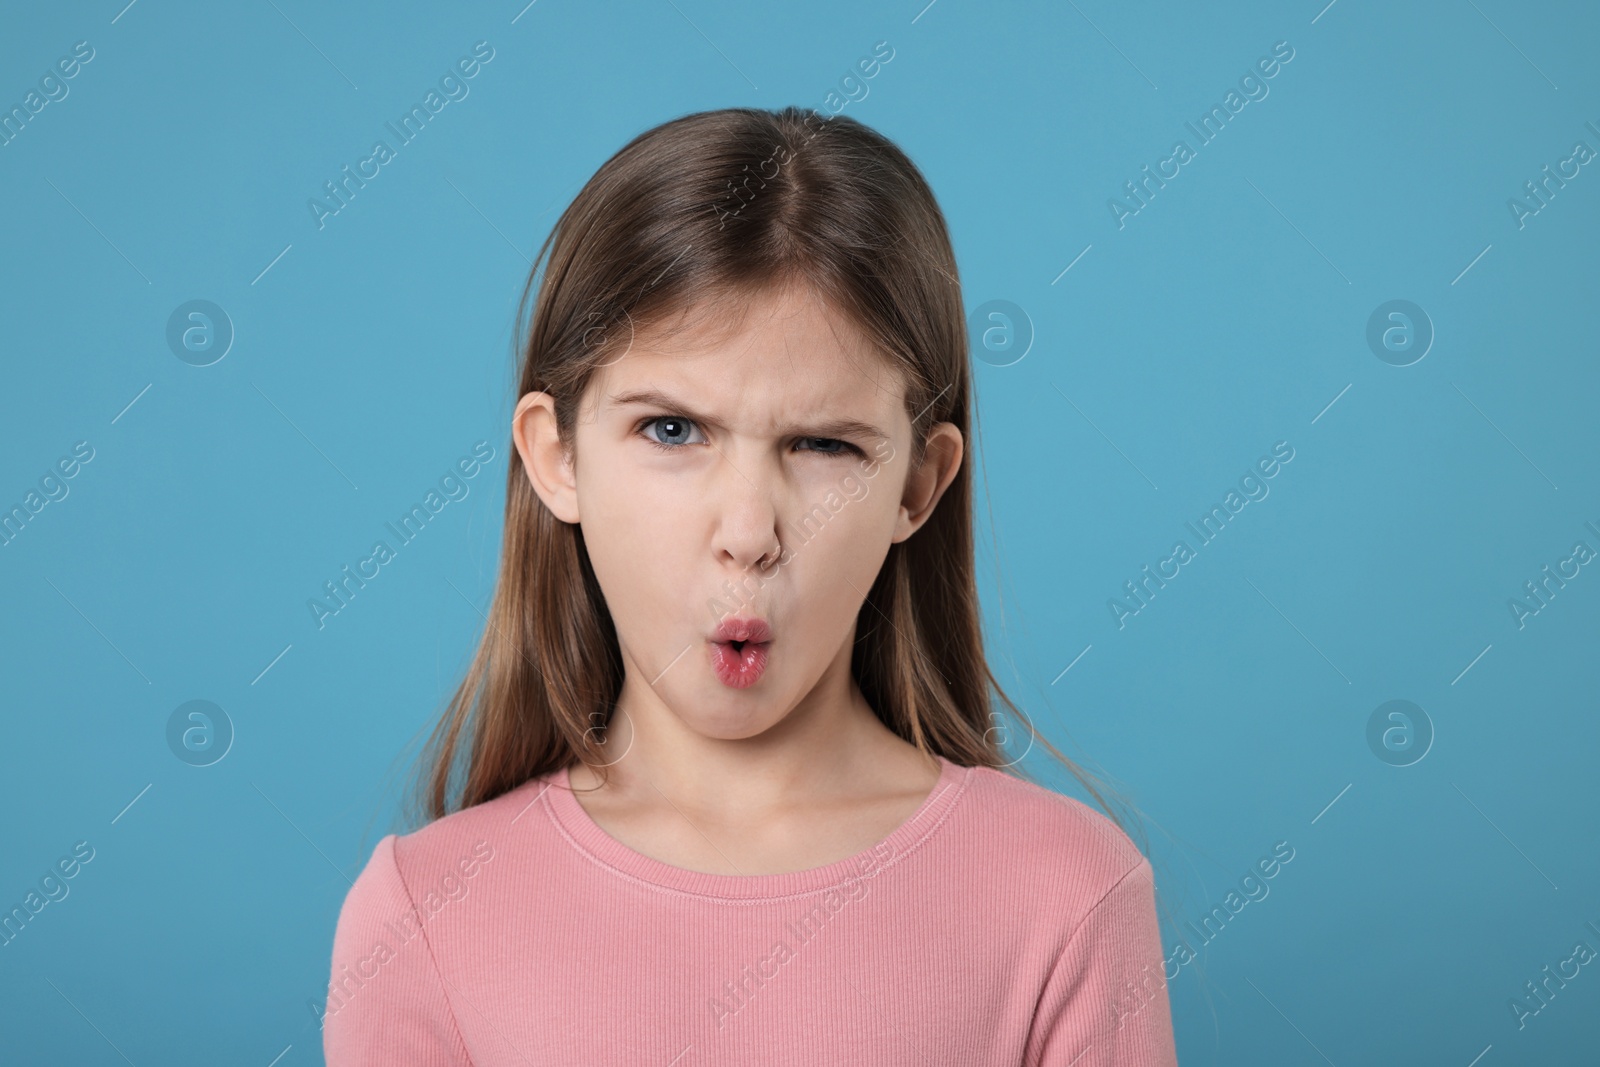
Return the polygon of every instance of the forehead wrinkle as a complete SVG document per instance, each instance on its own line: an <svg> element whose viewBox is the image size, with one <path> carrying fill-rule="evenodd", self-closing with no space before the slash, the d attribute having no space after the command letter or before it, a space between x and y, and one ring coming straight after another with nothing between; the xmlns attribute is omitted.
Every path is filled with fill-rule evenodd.
<svg viewBox="0 0 1600 1067"><path fill-rule="evenodd" d="M799 373L794 360L791 336L793 323L808 311L818 312L834 341L840 354L864 377L872 381L876 390L881 393L885 391L883 376L885 360L871 357L876 348L850 315L838 307L836 303L813 286L800 285L769 290L767 296L768 312L765 320L768 324L777 319L786 325L783 331L783 345L792 373ZM780 317L779 304L789 297L797 297L799 306L790 308ZM870 368L864 367L858 351L864 345L868 348Z"/></svg>
<svg viewBox="0 0 1600 1067"><path fill-rule="evenodd" d="M607 399L613 407L636 406L650 406L687 417L697 422L726 428L727 422L715 415L701 410L658 387L647 387L607 394ZM815 436L857 436L888 440L890 434L867 419L818 413L814 415L802 416L800 421L776 427L781 434L808 431ZM774 420L766 420L766 429L774 428Z"/></svg>
<svg viewBox="0 0 1600 1067"><path fill-rule="evenodd" d="M878 356L878 349L849 315L838 308L836 304L813 289L807 289L801 305L782 317L785 327L782 332L783 350L793 374L798 375L800 370L795 361L793 334L798 320L808 311L821 319L834 343L836 353L864 378L872 382L875 390L880 393L885 392L884 372L890 369L886 359ZM778 315L775 307L766 320L770 322Z"/></svg>
<svg viewBox="0 0 1600 1067"><path fill-rule="evenodd" d="M839 437L855 436L887 441L891 439L889 431L876 425L868 418L833 416L820 412L813 415L803 415L797 421L779 428L781 432L811 431L814 436ZM838 353L858 371L873 382L876 392L881 395L885 392L882 381L883 368L878 360L870 359L866 361L874 365L870 371L863 369L861 361L846 342L855 338L840 338L836 324L829 318L829 328L838 346ZM789 330L783 334L783 352L791 368L791 381L805 381L795 364L792 340ZM813 394L811 407L835 408L840 405L830 396L817 397Z"/></svg>

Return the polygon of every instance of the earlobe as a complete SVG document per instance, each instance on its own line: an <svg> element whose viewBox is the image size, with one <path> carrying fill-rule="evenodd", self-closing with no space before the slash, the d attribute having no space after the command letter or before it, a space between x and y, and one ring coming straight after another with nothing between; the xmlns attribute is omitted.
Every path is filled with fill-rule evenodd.
<svg viewBox="0 0 1600 1067"><path fill-rule="evenodd" d="M512 418L512 436L525 473L535 493L557 519L575 525L579 520L576 484L570 454L559 436L553 397L544 392L530 392L521 398Z"/></svg>
<svg viewBox="0 0 1600 1067"><path fill-rule="evenodd" d="M953 423L941 422L930 427L922 464L910 473L906 483L892 541L899 542L908 538L926 522L963 465L964 441L960 431Z"/></svg>

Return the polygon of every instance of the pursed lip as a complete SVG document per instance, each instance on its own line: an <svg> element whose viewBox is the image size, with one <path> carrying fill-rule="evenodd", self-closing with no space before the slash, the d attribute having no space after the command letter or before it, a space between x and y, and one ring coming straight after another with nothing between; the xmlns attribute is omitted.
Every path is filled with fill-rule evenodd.
<svg viewBox="0 0 1600 1067"><path fill-rule="evenodd" d="M765 643L771 640L771 628L765 620L752 616L735 616L722 620L711 640L718 643L739 642Z"/></svg>

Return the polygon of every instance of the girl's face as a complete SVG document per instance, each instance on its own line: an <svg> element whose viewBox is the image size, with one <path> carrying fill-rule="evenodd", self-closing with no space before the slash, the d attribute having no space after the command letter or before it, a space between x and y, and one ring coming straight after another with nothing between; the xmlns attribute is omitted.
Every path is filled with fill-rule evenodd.
<svg viewBox="0 0 1600 1067"><path fill-rule="evenodd" d="M578 524L616 629L627 671L620 706L631 715L663 709L699 735L730 740L757 736L797 711L853 699L850 660L857 616L890 547L921 528L959 468L964 443L952 423L935 424L921 469L908 472L911 427L898 374L845 319L809 290L797 287L747 300L743 318L732 328L711 316L684 320L692 327L670 338L635 337L626 352L592 375L577 417L574 460L559 446L551 396L530 392L517 406L514 438L535 491L558 519ZM740 622L764 623L767 631L737 629Z"/></svg>

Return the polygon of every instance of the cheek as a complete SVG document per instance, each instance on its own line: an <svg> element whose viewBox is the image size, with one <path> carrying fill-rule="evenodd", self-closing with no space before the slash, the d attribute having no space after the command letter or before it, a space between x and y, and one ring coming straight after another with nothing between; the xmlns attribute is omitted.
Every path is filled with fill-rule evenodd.
<svg viewBox="0 0 1600 1067"><path fill-rule="evenodd" d="M681 528L687 511L692 509L695 498L685 480L673 477L670 472L655 468L648 457L642 461L635 450L623 444L607 442L593 444L586 456L587 464L580 462L576 476L578 499L586 540L590 537L648 545L656 534L668 535Z"/></svg>
<svg viewBox="0 0 1600 1067"><path fill-rule="evenodd" d="M670 587L674 576L685 573L696 523L693 500L659 479L616 476L620 465L604 478L578 478L581 523L585 548L608 605L619 627L663 609L676 595Z"/></svg>
<svg viewBox="0 0 1600 1067"><path fill-rule="evenodd" d="M853 499L839 493L788 524L787 538L794 555L794 563L807 588L821 595L824 600L859 601L876 578L889 548L897 513L896 501L871 486L866 493Z"/></svg>

